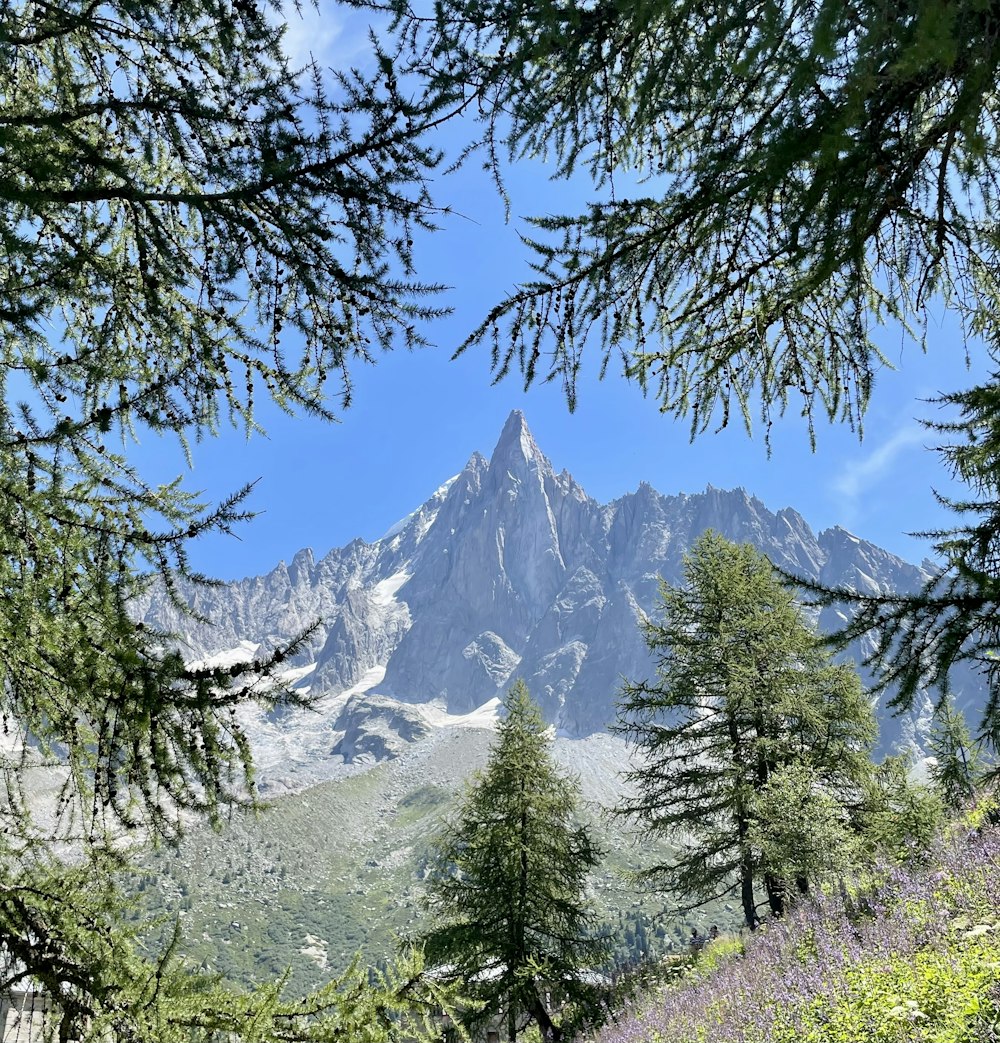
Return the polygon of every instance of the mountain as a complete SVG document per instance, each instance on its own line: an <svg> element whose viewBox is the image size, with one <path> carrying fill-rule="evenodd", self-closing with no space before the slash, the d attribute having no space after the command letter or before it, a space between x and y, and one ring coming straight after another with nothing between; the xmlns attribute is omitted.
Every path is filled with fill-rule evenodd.
<svg viewBox="0 0 1000 1043"><path fill-rule="evenodd" d="M532 437L520 411L509 415L490 458L474 452L464 469L373 544L358 539L316 561L308 549L262 576L189 591L191 606L211 624L186 617L155 589L136 608L145 622L173 632L189 659L240 658L287 641L318 618L323 624L292 664L287 679L317 699L315 710L247 715L263 787L299 789L357 763L390 757L435 726L474 714L489 714L512 679L522 677L560 734L578 738L603 730L614 717L614 702L622 677L646 677L652 667L636 621L656 605L659 579L678 581L682 556L701 532L711 527L732 540L751 542L780 567L832 584L872 591L912 590L927 578L927 572L838 527L816 534L793 508L772 511L743 489L664 495L647 484L607 505L596 502L566 471L557 474ZM928 724L930 699L905 718L882 717L884 749L917 745ZM832 608L817 619L821 628L832 628L842 619Z"/></svg>

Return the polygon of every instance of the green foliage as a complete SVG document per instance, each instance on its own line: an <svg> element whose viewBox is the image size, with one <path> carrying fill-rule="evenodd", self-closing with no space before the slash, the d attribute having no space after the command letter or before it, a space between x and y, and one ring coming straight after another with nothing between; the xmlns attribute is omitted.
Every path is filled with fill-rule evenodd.
<svg viewBox="0 0 1000 1043"><path fill-rule="evenodd" d="M293 71L282 51L282 29L263 0L231 7L213 0L142 4L4 5L0 15L0 571L0 709L8 727L70 765L71 831L147 820L162 833L179 807L207 814L253 790L248 747L234 708L250 698L292 703L298 698L275 683L270 669L295 647L232 670L188 670L163 636L135 624L128 607L156 574L171 593L176 575L189 575L185 543L208 530L227 531L249 515L241 506L246 488L210 507L175 483L154 487L128 464L128 446L140 437L175 436L185 448L228 421L255 430L254 405L264 395L281 407L328 415L326 379L339 377L341 402L350 399L349 357L371 358L371 345L415 344L414 320L436 313L420 300L430 288L394 277L391 269L412 273L412 228L429 223L432 208L423 181L438 159L421 137L438 104L381 76L369 83L357 72L336 74L333 94L324 92L315 69ZM5 753L3 777L16 790L26 763ZM281 346L283 328L295 331L303 347L291 358ZM26 828L27 807L20 801L4 828Z"/></svg>
<svg viewBox="0 0 1000 1043"><path fill-rule="evenodd" d="M1000 802L997 798L996 791L985 790L980 792L972 806L961 818L962 825L974 831L986 825L1000 825Z"/></svg>
<svg viewBox="0 0 1000 1043"><path fill-rule="evenodd" d="M656 661L656 680L624 686L616 728L641 754L639 766L626 773L638 789L618 810L637 819L646 833L674 838L680 848L674 858L643 874L645 880L695 905L737 890L748 927L757 925L755 883L763 884L772 913L781 914L791 874L800 890L843 857L837 846L848 803L857 798L871 768L868 751L876 733L873 716L855 671L833 662L765 557L748 545L737 546L707 531L684 559L684 587L662 587L662 618L645 622L646 641ZM803 802L818 814L801 816Z"/></svg>
<svg viewBox="0 0 1000 1043"><path fill-rule="evenodd" d="M594 918L585 895L588 875L601 857L586 828L574 823L579 801L577 786L560 772L553 761L542 715L520 680L507 693L503 718L485 770L477 776L439 836L427 883L427 902L432 919L421 938L429 965L445 968L483 1008L466 1013L465 1023L504 1017L510 1039L528 1022L555 1038L599 1017L600 992L582 972L603 962L607 944L594 934Z"/></svg>
<svg viewBox="0 0 1000 1043"><path fill-rule="evenodd" d="M758 851L761 864L789 889L799 879L819 881L830 874L839 874L851 868L858 859L858 839L842 799L825 790L815 769L803 763L793 763L781 767L771 774L766 784L754 794L748 836L748 843Z"/></svg>
<svg viewBox="0 0 1000 1043"><path fill-rule="evenodd" d="M636 1015L625 1015L609 1039L659 1043L856 1043L873 1039L879 1043L980 1043L994 1038L1000 1025L1000 940L996 900L1000 886L997 858L999 838L995 830L971 833L954 822L949 838L936 841L927 861L902 867L886 863L867 867L864 881L853 880L855 899L846 901L832 894L803 901L793 915L747 939L739 959L709 959L713 946L706 948L690 973L645 999Z"/></svg>
<svg viewBox="0 0 1000 1043"><path fill-rule="evenodd" d="M978 0L956 3L819 0L621 3L614 1L441 0L431 18L417 4L395 3L412 66L430 82L477 102L484 158L501 180L504 155L546 158L558 177L588 177L595 191L583 211L534 218L535 276L500 301L466 342L492 341L497 372L519 365L527 381L553 377L564 382L571 406L582 358L596 348L605 367L613 360L657 396L664 411L690 420L694 433L741 416L748 427L790 407L855 422L868 401L874 373L886 363L871 334L881 322L925 323L935 296L959 314L968 335L982 335L997 349L997 123L994 101L999 59L996 10Z"/></svg>
<svg viewBox="0 0 1000 1043"><path fill-rule="evenodd" d="M247 988L289 969L287 991L296 995L345 970L356 952L369 964L392 951L398 937L410 937L422 927L421 893L433 856L431 841L474 767L485 765L493 732L476 728L444 736L433 765L408 760L385 762L274 802L259 812L235 814L217 830L194 825L176 847L142 853L140 871L123 884L127 892L141 897L135 921L182 915L184 955L218 973L227 981ZM621 968L683 947L693 921L664 908L660 895L636 892L626 881L632 873L665 857L666 844L638 841L627 823L605 816L597 806L583 803L578 820L607 854L588 876L587 889L596 920L605 926L610 954L602 969ZM587 770L615 774L621 754L616 745L601 747L600 759L586 758ZM705 909L700 920L731 926L733 913L721 901ZM556 754L587 748L574 742Z"/></svg>
<svg viewBox="0 0 1000 1043"><path fill-rule="evenodd" d="M853 1043L861 1038L876 1043L908 1043L917 1038L940 1043L979 1043L989 1005L985 998L997 978L996 966L1000 963L1000 946L994 938L984 935L948 950L926 949L908 955L861 961L845 970L842 997L836 1001L819 1003L792 1024L776 1026L771 1038L776 1043L797 1043L804 1039L820 1043Z"/></svg>
<svg viewBox="0 0 1000 1043"><path fill-rule="evenodd" d="M700 978L707 978L714 974L725 963L744 954L746 949L746 940L739 935L728 935L709 940L702 949L695 954L691 969Z"/></svg>
<svg viewBox="0 0 1000 1043"><path fill-rule="evenodd" d="M860 835L863 847L868 855L884 853L902 862L926 852L945 818L945 806L940 796L929 787L910 778L906 759L902 757L889 757L876 767L867 781L860 817Z"/></svg>
<svg viewBox="0 0 1000 1043"><path fill-rule="evenodd" d="M187 542L209 531L228 532L247 517L244 489L212 506L174 482L156 486L129 463L133 443L169 436L183 451L227 422L254 432L256 402L329 417L328 380L343 406L350 400L349 362L395 344L418 344L415 322L439 313L414 275L411 248L415 228L429 227L434 212L425 183L439 156L423 142L429 124L444 116L443 101L383 74L335 73L328 92L317 67L293 70L283 52L280 7L269 0L72 3L0 5L0 600L0 821L2 832L0 955L62 1001L72 1035L86 1022L96 1037L137 1039L389 1037L402 1030L397 1007L427 984L371 987L359 972L299 1007L280 998L278 984L245 996L220 990L170 955L144 962L121 927L121 903L108 874L118 862L98 852L130 830L175 842L187 812L218 823L222 810L257 804L249 746L237 710L250 699L272 705L301 703L275 676L299 641L230 668L192 667L172 650L172 638L136 622L136 605L154 583L180 603L175 581L191 574ZM83 860L87 878L53 860L55 851ZM50 804L38 792L55 777L60 785Z"/></svg>
<svg viewBox="0 0 1000 1043"><path fill-rule="evenodd" d="M933 785L948 810L953 812L972 799L983 776L980 751L973 742L963 713L956 707L951 699L946 698L936 710L934 727L929 741L929 752L934 759L929 768L930 777Z"/></svg>
<svg viewBox="0 0 1000 1043"><path fill-rule="evenodd" d="M91 848L86 861L69 867L45 856L32 862L4 847L0 874L0 933L5 943L0 971L6 988L23 983L59 1000L51 1017L57 1037L98 1041L125 1039L143 1043L191 1043L222 1038L257 1043L354 1039L378 1043L436 1038L436 1013L453 1009L455 990L425 975L419 954L409 954L374 978L355 964L343 975L302 998L286 998L283 975L251 991L238 991L209 975L197 973L179 954L177 927L168 933L167 943L154 959L143 955L141 941L122 918L123 904L115 879L125 866L124 858L111 851Z"/></svg>

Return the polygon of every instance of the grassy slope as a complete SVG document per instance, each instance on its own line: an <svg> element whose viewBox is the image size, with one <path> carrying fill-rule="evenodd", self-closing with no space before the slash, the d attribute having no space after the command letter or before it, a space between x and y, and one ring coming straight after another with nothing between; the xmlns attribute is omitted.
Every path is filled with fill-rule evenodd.
<svg viewBox="0 0 1000 1043"><path fill-rule="evenodd" d="M851 896L833 893L806 903L784 922L770 925L749 939L744 952L736 939L724 940L706 951L694 972L641 1005L640 1010L601 1034L599 1043L888 1043L989 1043L1000 1040L1000 830L996 826L972 829L967 821L939 843L922 865L876 867Z"/></svg>
<svg viewBox="0 0 1000 1043"><path fill-rule="evenodd" d="M358 950L367 964L391 955L399 938L420 924L420 881L431 838L467 775L484 764L492 732L457 728L408 751L405 757L279 800L261 815L236 817L220 834L203 828L193 831L177 852L165 851L149 856L147 872L136 881L146 916L181 915L186 955L236 981L270 980L291 968L293 990L311 986L343 969ZM608 853L601 870L592 880L594 904L622 950L627 944L653 951L682 945L694 920L656 918L664 899L636 894L624 876L660 854L655 845L640 844L600 813L601 806L614 802L623 747L604 735L588 740L556 743L556 756L581 779L593 833ZM699 925L732 922L737 912L718 906L696 918Z"/></svg>

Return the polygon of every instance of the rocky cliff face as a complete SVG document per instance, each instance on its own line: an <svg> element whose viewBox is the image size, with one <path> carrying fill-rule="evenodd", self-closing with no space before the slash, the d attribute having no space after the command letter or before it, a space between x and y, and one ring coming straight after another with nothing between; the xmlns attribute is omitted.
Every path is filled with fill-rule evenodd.
<svg viewBox="0 0 1000 1043"><path fill-rule="evenodd" d="M408 703L434 702L452 714L465 714L502 693L515 677L523 677L551 721L567 735L580 736L601 730L614 719L614 702L622 677L646 677L651 667L636 619L656 606L659 577L676 582L683 553L706 527L759 548L778 566L827 582L873 591L914 589L927 573L838 528L815 534L800 515L788 508L773 513L746 491L709 489L697 494L665 496L646 484L606 506L591 500L567 472L557 474L537 446L520 411L508 418L490 460L475 452L464 469L383 538L371 544L358 540L316 562L308 549L263 576L191 592L192 607L213 621L209 626L182 616L154 591L138 607L145 621L175 632L191 658L209 657L247 642L266 647L288 640L316 618L324 623L310 645L292 665L294 682L322 697L331 741L317 744L315 756L327 756L346 731L356 732L367 703L352 702L349 727L341 719L346 699L364 692ZM905 721L884 721L883 746L906 744L920 737L926 705ZM281 725L293 733L302 724L294 714ZM830 609L819 625L835 626L837 616Z"/></svg>

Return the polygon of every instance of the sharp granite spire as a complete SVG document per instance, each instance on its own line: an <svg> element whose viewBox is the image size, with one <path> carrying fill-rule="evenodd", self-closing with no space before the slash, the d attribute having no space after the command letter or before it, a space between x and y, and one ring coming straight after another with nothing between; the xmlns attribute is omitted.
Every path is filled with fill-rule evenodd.
<svg viewBox="0 0 1000 1043"><path fill-rule="evenodd" d="M317 739L305 742L309 758L329 758L345 691L353 698L385 697L407 703L434 703L452 713L466 713L500 695L515 678L522 677L552 723L574 736L604 729L613 719L622 676L638 680L652 669L639 625L641 614L656 611L660 577L677 582L683 554L706 527L759 548L778 566L828 582L886 591L914 589L927 574L865 541L834 530L816 535L792 509L774 512L743 490L664 495L647 484L604 506L586 495L567 472L556 474L532 436L522 412L509 414L489 460L474 452L466 467L375 543L357 540L315 562L304 553L265 576L191 592L192 603L214 626L179 616L165 593L152 591L136 604L142 619L184 637L186 656L198 658L287 641L318 618L323 622L311 644L291 664L290 681L304 688L335 716L321 728L317 716L308 717ZM883 748L909 743L922 729L919 708L910 723L883 715ZM973 709L982 695L968 679L955 677L959 698ZM279 728L307 728L292 714ZM272 735L279 724L261 724L261 736Z"/></svg>

